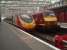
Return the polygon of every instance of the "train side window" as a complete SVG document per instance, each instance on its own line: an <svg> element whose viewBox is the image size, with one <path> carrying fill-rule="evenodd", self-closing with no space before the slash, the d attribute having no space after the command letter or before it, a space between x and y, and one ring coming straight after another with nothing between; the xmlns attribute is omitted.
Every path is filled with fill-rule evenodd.
<svg viewBox="0 0 67 50"><path fill-rule="evenodd" d="M31 23L33 20L34 19L30 16L26 15L22 15L21 18L24 22Z"/></svg>

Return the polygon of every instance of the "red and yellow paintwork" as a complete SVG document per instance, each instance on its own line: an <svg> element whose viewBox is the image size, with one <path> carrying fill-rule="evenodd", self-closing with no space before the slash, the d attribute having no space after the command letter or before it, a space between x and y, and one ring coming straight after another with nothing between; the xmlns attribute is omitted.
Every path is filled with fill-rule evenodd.
<svg viewBox="0 0 67 50"><path fill-rule="evenodd" d="M16 21L17 26L18 26L25 29L30 30L30 29L34 29L36 25L34 20L33 19L32 23L27 23L23 21L19 16L18 18L17 16Z"/></svg>
<svg viewBox="0 0 67 50"><path fill-rule="evenodd" d="M57 17L56 16L52 17L53 16L46 16L48 17L44 17L44 22L45 20L44 24L45 22L45 27L50 28L56 26L57 26Z"/></svg>
<svg viewBox="0 0 67 50"><path fill-rule="evenodd" d="M33 17L33 21L30 23L28 23L24 21L18 16L17 15L16 21L16 25L20 27L28 30L33 29L36 27L41 26L45 27L50 28L54 26L54 28L57 24L57 19L58 18L54 17L49 16L51 17L45 17L44 18L43 13L39 13L32 15Z"/></svg>

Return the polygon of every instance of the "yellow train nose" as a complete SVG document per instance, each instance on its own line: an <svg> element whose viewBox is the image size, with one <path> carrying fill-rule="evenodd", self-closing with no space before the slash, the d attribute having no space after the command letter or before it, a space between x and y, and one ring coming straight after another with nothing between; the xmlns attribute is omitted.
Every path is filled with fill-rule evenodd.
<svg viewBox="0 0 67 50"><path fill-rule="evenodd" d="M43 20L48 21L57 21L57 17L53 16L54 17L50 16L48 16L43 18L45 19Z"/></svg>
<svg viewBox="0 0 67 50"><path fill-rule="evenodd" d="M57 25L57 17L56 17L46 16L48 17L44 17L45 25L45 27L52 27Z"/></svg>
<svg viewBox="0 0 67 50"><path fill-rule="evenodd" d="M33 29L34 29L36 25L34 20L30 23L25 22L21 20L20 19L21 25L22 27L28 30Z"/></svg>

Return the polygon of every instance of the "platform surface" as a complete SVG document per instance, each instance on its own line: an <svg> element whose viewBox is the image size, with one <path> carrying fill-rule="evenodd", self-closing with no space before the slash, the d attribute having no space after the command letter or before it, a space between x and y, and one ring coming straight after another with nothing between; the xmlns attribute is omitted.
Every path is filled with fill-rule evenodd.
<svg viewBox="0 0 67 50"><path fill-rule="evenodd" d="M35 36L28 34L30 33L25 32L22 30L16 27L5 22L1 22L3 23L0 23L0 50L59 50L59 49L53 46L46 42L41 40L41 39L35 37Z"/></svg>
<svg viewBox="0 0 67 50"><path fill-rule="evenodd" d="M4 23L0 23L0 50L32 50L23 40L21 43L21 41L15 33L14 35L15 32L10 29L12 27L10 26L9 26L3 22Z"/></svg>

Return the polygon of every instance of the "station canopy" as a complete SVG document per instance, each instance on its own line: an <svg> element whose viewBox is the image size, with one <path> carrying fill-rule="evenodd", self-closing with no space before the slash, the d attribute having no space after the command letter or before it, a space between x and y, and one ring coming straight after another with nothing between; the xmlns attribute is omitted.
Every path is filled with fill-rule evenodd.
<svg viewBox="0 0 67 50"><path fill-rule="evenodd" d="M60 2L62 0L1 0L3 1L0 0L0 4L1 10L0 8L1 12L1 16L12 16L19 15L26 14L30 13L28 14L33 13L36 11L43 11L44 9L43 10L44 7L49 5L52 4L57 3L55 2ZM6 14L6 12L7 12L7 13Z"/></svg>

